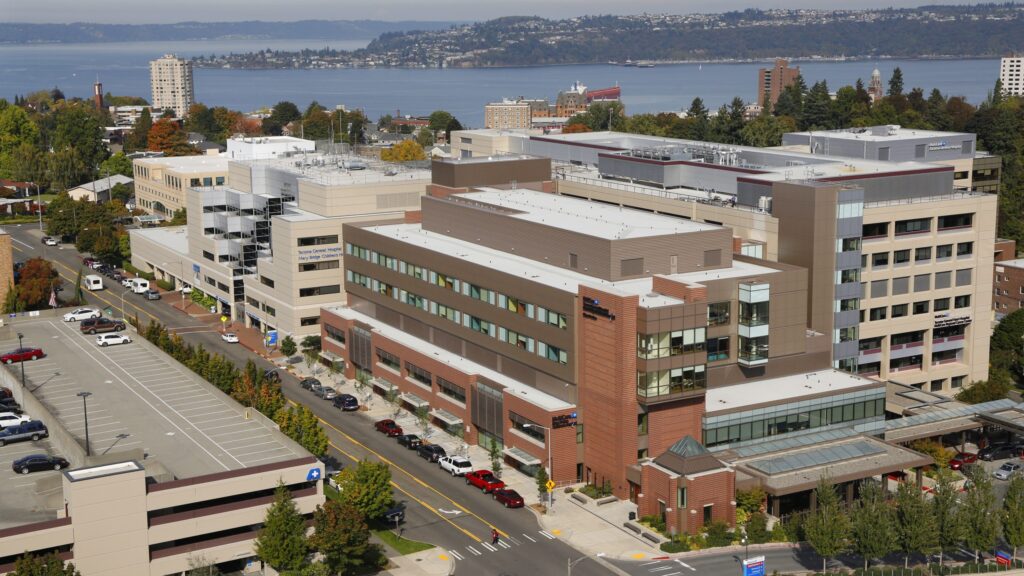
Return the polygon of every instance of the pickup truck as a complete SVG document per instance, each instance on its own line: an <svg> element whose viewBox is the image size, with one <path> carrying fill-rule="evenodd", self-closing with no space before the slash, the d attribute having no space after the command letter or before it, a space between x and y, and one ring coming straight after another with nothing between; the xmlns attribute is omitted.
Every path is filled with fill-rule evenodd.
<svg viewBox="0 0 1024 576"><path fill-rule="evenodd" d="M466 483L480 489L483 493L488 493L496 489L500 489L505 487L505 483L499 479L489 470L476 470L476 471L465 473Z"/></svg>
<svg viewBox="0 0 1024 576"><path fill-rule="evenodd" d="M462 476L472 470L472 464L469 459L461 456L446 456L439 459L438 462L441 469L449 473L453 476Z"/></svg>

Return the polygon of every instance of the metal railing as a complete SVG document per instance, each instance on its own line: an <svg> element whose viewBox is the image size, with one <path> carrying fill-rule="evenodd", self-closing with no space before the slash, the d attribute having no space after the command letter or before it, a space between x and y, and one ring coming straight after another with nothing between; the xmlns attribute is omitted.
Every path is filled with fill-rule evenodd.
<svg viewBox="0 0 1024 576"><path fill-rule="evenodd" d="M643 186L611 179L597 178L566 173L562 171L554 171L555 179L570 182L620 190L633 193L673 200L703 204L732 209L750 213L769 214L764 210L750 206L736 204L732 195L709 192L704 196L696 194L689 194L668 189L651 186Z"/></svg>

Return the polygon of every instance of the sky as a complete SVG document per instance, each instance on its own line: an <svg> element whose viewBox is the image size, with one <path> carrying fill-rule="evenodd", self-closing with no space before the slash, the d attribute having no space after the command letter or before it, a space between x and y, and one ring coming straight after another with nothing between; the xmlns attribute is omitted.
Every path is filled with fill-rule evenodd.
<svg viewBox="0 0 1024 576"><path fill-rule="evenodd" d="M244 20L289 21L308 19L347 20L354 19L460 21L484 20L507 15L535 15L552 18L560 18L589 14L664 13L717 12L750 8L858 8L909 7L932 4L976 4L977 0L777 0L755 2L748 0L719 0L711 4L704 0L571 0L517 0L513 2L494 0L185 0L169 2L139 2L135 0L0 0L0 21L46 23L83 22L106 23L170 23L186 21L240 21Z"/></svg>

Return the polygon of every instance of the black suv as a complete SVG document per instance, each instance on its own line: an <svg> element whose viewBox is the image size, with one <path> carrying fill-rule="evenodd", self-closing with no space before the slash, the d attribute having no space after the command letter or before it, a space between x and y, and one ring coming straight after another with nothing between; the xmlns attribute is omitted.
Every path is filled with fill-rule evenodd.
<svg viewBox="0 0 1024 576"><path fill-rule="evenodd" d="M105 332L122 331L126 329L126 325L124 321L111 319L109 318L101 317L97 318L83 320L80 324L80 329L81 333L94 334Z"/></svg>
<svg viewBox="0 0 1024 576"><path fill-rule="evenodd" d="M993 461L1013 457L1016 453L1014 445L1001 443L999 444L994 444L982 449L978 453L978 458L985 461Z"/></svg>
<svg viewBox="0 0 1024 576"><path fill-rule="evenodd" d="M266 369L263 373L263 381L269 383L281 383L281 377L279 371L276 369Z"/></svg>
<svg viewBox="0 0 1024 576"><path fill-rule="evenodd" d="M438 459L447 455L443 447L435 444L421 444L417 450L417 454L421 457L433 463L437 463Z"/></svg>
<svg viewBox="0 0 1024 576"><path fill-rule="evenodd" d="M48 437L48 429L41 421L33 420L20 424L7 427L0 431L0 447L4 446L8 443L32 439L31 440L36 441L42 438Z"/></svg>
<svg viewBox="0 0 1024 576"><path fill-rule="evenodd" d="M318 387L322 384L320 382L318 379L311 377L307 377L300 380L300 385L303 389L310 390L312 389L314 384Z"/></svg>
<svg viewBox="0 0 1024 576"><path fill-rule="evenodd" d="M359 408L359 404L358 400L355 396L348 394L341 394L333 399L333 405L338 408L344 411L357 411Z"/></svg>

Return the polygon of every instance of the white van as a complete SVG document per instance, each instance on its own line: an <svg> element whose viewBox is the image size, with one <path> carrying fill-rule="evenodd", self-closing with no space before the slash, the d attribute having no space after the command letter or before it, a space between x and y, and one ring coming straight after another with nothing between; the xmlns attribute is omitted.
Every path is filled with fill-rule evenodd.
<svg viewBox="0 0 1024 576"><path fill-rule="evenodd" d="M150 288L149 281L143 278L134 278L131 282L131 288L133 293L137 294L141 294L147 292Z"/></svg>
<svg viewBox="0 0 1024 576"><path fill-rule="evenodd" d="M83 284L85 288L91 291L103 290L105 288L102 277L95 275L88 275L83 278Z"/></svg>

